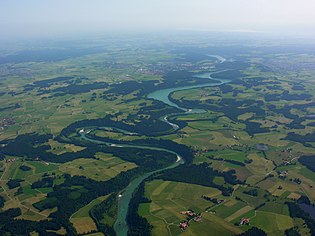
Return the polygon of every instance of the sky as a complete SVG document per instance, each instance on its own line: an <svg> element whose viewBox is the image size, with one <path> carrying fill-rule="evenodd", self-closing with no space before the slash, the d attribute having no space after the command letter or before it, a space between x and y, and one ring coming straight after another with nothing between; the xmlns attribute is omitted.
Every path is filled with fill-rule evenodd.
<svg viewBox="0 0 315 236"><path fill-rule="evenodd" d="M315 0L0 0L0 38L56 35L82 33L115 31L119 32L132 31L156 31L185 30L216 31L261 32L281 32L315 34Z"/></svg>

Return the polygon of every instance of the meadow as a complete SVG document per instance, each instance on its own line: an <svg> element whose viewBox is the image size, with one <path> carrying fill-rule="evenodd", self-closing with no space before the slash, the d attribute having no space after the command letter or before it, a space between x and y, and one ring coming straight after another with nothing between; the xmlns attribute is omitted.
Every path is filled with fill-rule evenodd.
<svg viewBox="0 0 315 236"><path fill-rule="evenodd" d="M206 41L196 43L191 38L189 43L179 40L175 49L162 40L153 46L136 38L128 43L124 40L115 42L95 41L90 46L98 45L99 51L86 49L89 53L73 57L51 57L33 61L24 58L18 63L0 63L0 187L0 194L3 204L0 213L7 215L0 225L0 229L12 235L16 234L17 225L27 225L25 235L34 234L41 228L45 233L52 232L62 235L74 234L97 236L114 235L113 228L117 213L117 195L122 194L130 181L146 172L164 167L177 157L173 154L152 149L120 148L119 144L142 145L149 147L165 148L182 154L186 162L178 168L175 177L171 175L175 169L156 174L145 181L144 194L135 200L139 205L134 219L138 220L139 227L148 230L152 224L152 235L237 235L256 226L270 235L284 235L287 230L294 230L303 235L311 235L314 231L310 219L301 214L297 216L290 211L287 203L297 204L301 201L315 202L314 184L315 175L311 165L299 160L314 156L315 140L314 109L314 57L296 48L282 48L283 54L261 46L261 42L254 46L238 47L227 42L224 47L209 45ZM161 89L208 83L207 72L222 71L212 76L230 81L222 85L176 91L170 94L169 100L182 108L205 110L198 113L188 113L147 97L149 93ZM202 222L190 221L189 227L183 231L178 224L187 218L179 212L189 209L201 214ZM200 167L217 175L197 180L189 174ZM83 127L86 137L112 141L115 145L99 145L82 139L80 131ZM213 51L221 53L227 60L222 64L213 56ZM162 121L165 116L180 128L176 129ZM13 217L9 211L15 207L22 212ZM182 181L160 180L170 175ZM241 218L249 218L249 224L240 225ZM57 224L52 230L45 219ZM19 57L19 53L15 49L8 53Z"/></svg>

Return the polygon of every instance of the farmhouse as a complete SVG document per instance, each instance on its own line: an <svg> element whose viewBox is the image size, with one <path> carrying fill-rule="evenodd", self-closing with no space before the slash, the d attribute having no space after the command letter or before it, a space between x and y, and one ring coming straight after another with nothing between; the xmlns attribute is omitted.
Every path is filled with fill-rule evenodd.
<svg viewBox="0 0 315 236"><path fill-rule="evenodd" d="M182 211L181 214L186 215L192 217L196 216L197 214L192 211Z"/></svg>
<svg viewBox="0 0 315 236"><path fill-rule="evenodd" d="M202 218L200 214L198 214L191 210L186 210L188 211L183 211L179 213L187 216L186 221L180 223L179 227L183 230L187 230L186 229L189 225L189 223L192 219L195 222L201 222Z"/></svg>
<svg viewBox="0 0 315 236"><path fill-rule="evenodd" d="M286 177L284 176L288 175L288 171L286 170L284 170L280 172L279 175L281 177Z"/></svg>
<svg viewBox="0 0 315 236"><path fill-rule="evenodd" d="M7 158L6 163L12 163L16 161L16 158L11 158L13 159L8 159Z"/></svg>
<svg viewBox="0 0 315 236"><path fill-rule="evenodd" d="M189 225L187 221L183 221L185 222L181 222L179 226L182 230L186 230Z"/></svg>
<svg viewBox="0 0 315 236"><path fill-rule="evenodd" d="M196 216L194 219L195 222L201 222L202 221L202 217L199 215L200 216Z"/></svg>
<svg viewBox="0 0 315 236"><path fill-rule="evenodd" d="M240 225L249 224L250 220L249 218L242 218L240 224Z"/></svg>

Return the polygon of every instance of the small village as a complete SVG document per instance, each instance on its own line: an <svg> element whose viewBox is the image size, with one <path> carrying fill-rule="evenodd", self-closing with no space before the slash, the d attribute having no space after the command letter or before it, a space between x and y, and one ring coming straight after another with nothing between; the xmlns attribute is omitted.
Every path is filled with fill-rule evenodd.
<svg viewBox="0 0 315 236"><path fill-rule="evenodd" d="M1 117L0 120L0 132L4 130L6 126L7 127L13 125L16 123L14 119L9 117Z"/></svg>
<svg viewBox="0 0 315 236"><path fill-rule="evenodd" d="M185 221L182 221L179 225L180 229L184 231L189 227L189 223L192 219L195 222L200 222L202 221L202 217L200 213L199 214L194 212L193 210L186 210L188 211L184 211L180 212L180 214L185 215L187 216Z"/></svg>
<svg viewBox="0 0 315 236"><path fill-rule="evenodd" d="M4 160L6 161L5 162L9 164L12 163L14 163L22 160L18 158L8 158ZM49 162L46 162L40 159L40 157L37 157L31 160L34 161L40 162L46 165L49 165Z"/></svg>
<svg viewBox="0 0 315 236"><path fill-rule="evenodd" d="M193 220L195 222L201 222L202 220L202 218L201 213L197 213L192 210L186 210L188 211L183 211L179 213L186 216L186 220L183 221L179 223L179 226L182 231L184 231L189 227L189 223ZM241 218L240 221L239 226L245 225L249 225L250 221L250 218Z"/></svg>

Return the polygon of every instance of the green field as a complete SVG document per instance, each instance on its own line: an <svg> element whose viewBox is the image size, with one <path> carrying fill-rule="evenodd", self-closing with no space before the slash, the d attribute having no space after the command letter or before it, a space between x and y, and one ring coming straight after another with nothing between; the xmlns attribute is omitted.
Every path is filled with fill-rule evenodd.
<svg viewBox="0 0 315 236"><path fill-rule="evenodd" d="M314 157L315 149L314 95L315 87L315 58L312 44L302 40L280 40L256 38L252 35L244 41L234 35L218 37L204 32L203 34L159 36L147 35L114 37L110 35L90 39L41 42L24 41L17 44L13 41L0 47L0 195L3 199L3 206L0 210L5 216L0 223L0 231L8 235L22 235L53 232L63 235L74 234L96 236L111 235L118 214L119 194L123 195L130 182L148 172L157 171L145 180L144 197L134 193L134 204L129 212L134 222L130 235L148 234L152 225L152 235L224 235L236 235L257 226L269 235L284 235L286 230L294 227L302 235L311 235L309 220L304 216L291 218L288 203L296 203L299 198L315 203L314 181L315 175L311 165L302 163L302 156ZM180 154L185 162L173 169L158 170L158 166L169 165L161 149ZM180 213L189 209L201 214L203 220L198 223L190 220L188 230L182 231L178 225L188 217ZM57 230L44 229L40 233L36 227L44 228L47 219L57 225ZM10 218L6 210L18 207L22 213ZM100 206L97 218L91 219L89 212L96 205ZM248 225L238 225L244 216L251 221ZM211 78L224 82L205 86ZM29 225L17 219L37 221ZM155 91L162 97L149 98ZM26 230L21 233L14 232L20 227ZM138 215L149 221L139 220ZM201 175L207 171L213 175ZM52 213L59 218L54 220ZM195 172L199 169L205 172Z"/></svg>
<svg viewBox="0 0 315 236"><path fill-rule="evenodd" d="M71 218L78 218L85 217L89 217L89 211L96 205L100 203L105 200L109 196L103 196L101 197L100 197L94 200L87 205L83 207L72 215Z"/></svg>
<svg viewBox="0 0 315 236"><path fill-rule="evenodd" d="M221 158L225 160L232 160L240 162L244 162L247 158L245 153L243 152L245 151L232 150L224 149L226 150L216 151L210 151L204 154L207 155L212 156L216 158Z"/></svg>
<svg viewBox="0 0 315 236"><path fill-rule="evenodd" d="M98 160L94 159L81 158L61 165L58 169L63 173L69 173L72 175L76 175L85 176L92 179L99 181L104 181L112 178L119 174L120 172L129 170L136 167L136 165L132 163L123 161L120 159L111 155L107 155L99 152L97 156Z"/></svg>
<svg viewBox="0 0 315 236"><path fill-rule="evenodd" d="M102 196L94 200L85 206L80 209L76 212L70 217L70 221L74 226L76 229L77 233L81 233L79 234L90 232L94 230L97 230L97 228L93 220L90 216L89 211L96 205L100 203L105 200L109 196ZM103 235L101 234L99 233L99 235Z"/></svg>
<svg viewBox="0 0 315 236"><path fill-rule="evenodd" d="M224 234L225 235L232 235L237 232L241 232L241 230L221 220L218 217L204 211L214 204L201 198L202 194L211 197L220 197L220 193L217 189L190 184L188 184L173 182L156 180L146 184L146 190L145 195L153 201L148 204L142 204L139 209L139 214L147 218L149 222L153 225L153 235L170 235L177 234L181 231L178 226L179 222L186 218L179 212L191 209L200 213L202 212L203 220L201 223L196 223L192 222L191 225L186 233L190 235L200 235L208 231L214 233L210 235Z"/></svg>
<svg viewBox="0 0 315 236"><path fill-rule="evenodd" d="M260 228L261 228L269 234L267 235L278 235L286 229L293 227L293 221L289 216L273 213L272 213L257 211L256 217L252 218L251 220L251 224L255 225Z"/></svg>

